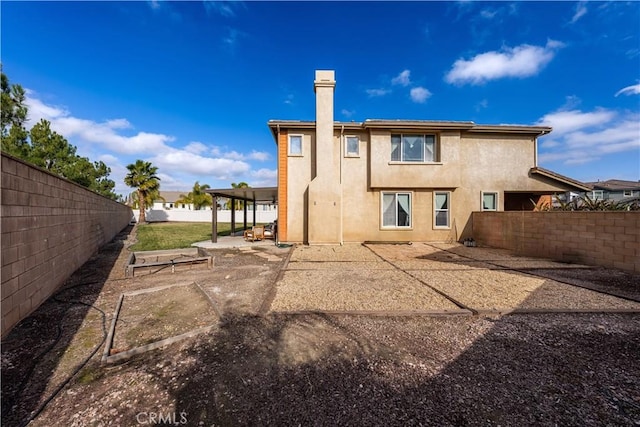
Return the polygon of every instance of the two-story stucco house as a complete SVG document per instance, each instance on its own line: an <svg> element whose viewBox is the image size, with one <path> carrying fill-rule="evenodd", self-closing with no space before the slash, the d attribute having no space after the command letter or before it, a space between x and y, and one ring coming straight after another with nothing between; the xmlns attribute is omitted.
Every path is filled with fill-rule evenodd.
<svg viewBox="0 0 640 427"><path fill-rule="evenodd" d="M550 127L501 125L478 125L472 122L386 120L366 120L362 122L334 122L334 89L336 84L334 71L318 70L315 77L316 121L271 120L268 124L277 143L278 161L278 228L280 241L314 244L336 244L355 242L459 241L472 235L471 212L486 210L531 210L540 196L569 191L587 191L583 184L541 168L537 167L537 138L552 131Z"/></svg>

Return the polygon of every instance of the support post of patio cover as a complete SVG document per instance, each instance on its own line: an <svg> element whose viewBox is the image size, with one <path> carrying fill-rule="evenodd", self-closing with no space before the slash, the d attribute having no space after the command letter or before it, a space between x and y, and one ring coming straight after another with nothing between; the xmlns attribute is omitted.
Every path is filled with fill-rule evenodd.
<svg viewBox="0 0 640 427"><path fill-rule="evenodd" d="M232 238L235 234L235 203L236 199L232 197L231 200L231 231L230 236L232 236Z"/></svg>
<svg viewBox="0 0 640 427"><path fill-rule="evenodd" d="M253 226L256 226L256 211L257 209L255 195L254 196L252 203L253 201Z"/></svg>
<svg viewBox="0 0 640 427"><path fill-rule="evenodd" d="M246 230L247 228L247 202L245 199L243 202L243 229Z"/></svg>
<svg viewBox="0 0 640 427"><path fill-rule="evenodd" d="M212 210L212 235L211 242L213 243L217 243L217 197L214 193L212 196L213 201Z"/></svg>

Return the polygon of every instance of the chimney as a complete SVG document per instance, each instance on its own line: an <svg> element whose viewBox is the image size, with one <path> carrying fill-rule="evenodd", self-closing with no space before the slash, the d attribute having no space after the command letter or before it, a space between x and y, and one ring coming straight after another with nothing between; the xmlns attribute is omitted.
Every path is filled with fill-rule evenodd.
<svg viewBox="0 0 640 427"><path fill-rule="evenodd" d="M334 175L336 171L333 170L333 160L334 156L333 149L334 107L335 71L331 70L316 70L315 74L314 89L316 97L316 176L324 177Z"/></svg>

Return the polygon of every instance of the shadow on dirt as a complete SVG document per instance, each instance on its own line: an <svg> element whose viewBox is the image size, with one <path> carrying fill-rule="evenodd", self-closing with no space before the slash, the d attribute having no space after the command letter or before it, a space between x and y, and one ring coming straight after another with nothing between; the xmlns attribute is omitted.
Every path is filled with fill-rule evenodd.
<svg viewBox="0 0 640 427"><path fill-rule="evenodd" d="M7 337L2 341L2 422L4 426L25 425L40 412L43 406L57 392L94 352L100 350L106 333L106 317L104 312L93 306L118 258L133 227L129 225L105 245L69 278L54 295L47 299L37 310L14 327Z"/></svg>
<svg viewBox="0 0 640 427"><path fill-rule="evenodd" d="M601 425L605 424L632 425L640 419L640 407L634 402L640 391L640 362L637 357L640 351L639 318L629 315L517 315L498 320L487 318L410 319L394 318L367 319L319 315L298 316L272 315L265 318L239 315L226 317L218 333L201 339L182 358L193 359L191 366L171 381L152 363L145 364L159 382L181 384L167 390L175 401L175 410L188 420L188 425L482 425ZM613 317L629 327L613 327L608 323ZM449 339L438 338L440 334L449 334Z"/></svg>

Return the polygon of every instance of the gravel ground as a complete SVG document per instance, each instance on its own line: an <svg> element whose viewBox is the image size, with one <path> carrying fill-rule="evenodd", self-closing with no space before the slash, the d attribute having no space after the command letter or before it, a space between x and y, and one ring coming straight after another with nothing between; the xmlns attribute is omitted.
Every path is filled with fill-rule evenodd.
<svg viewBox="0 0 640 427"><path fill-rule="evenodd" d="M214 271L199 268L177 271L175 276L166 270L126 279L122 270L127 254L115 243L88 263L71 278L59 301L49 301L13 330L2 343L2 426L20 426L44 403L51 399L29 426L121 426L154 425L162 415L164 425L213 426L290 425L400 426L531 425L640 426L640 313L565 313L447 316L352 315L323 313L294 314L272 311L259 315L270 300L273 308L288 298L302 308L306 302L317 308L324 297L324 307L368 307L411 306L417 294L422 308L443 298L426 284L429 279L441 275L437 285L454 292L456 277L469 277L478 288L461 287L460 300L487 289L486 299L517 298L520 289L534 289L518 306L537 301L535 297L564 302L574 295L601 295L549 279L579 280L581 273L590 272L582 282L605 291L611 288L604 278L612 279L616 292L636 295L640 276L585 268L539 269L546 277L528 275L496 266L494 270L479 265L495 266L495 261L526 261L503 252L452 245L386 245L294 248L287 269L281 274L288 252L277 248L212 250L216 258ZM220 317L211 331L112 365L100 365L100 353L85 365L80 364L102 337L101 316L93 307L105 310L107 323L120 293L173 283L177 281L199 282L211 298ZM70 380L57 395L52 393L66 379ZM588 297L575 297L585 305Z"/></svg>
<svg viewBox="0 0 640 427"><path fill-rule="evenodd" d="M330 312L386 311L390 314L408 311L453 311L457 309L509 311L520 310L640 310L640 301L632 301L573 286L550 279L549 272L560 271L563 277L576 277L574 284L590 270L585 266L560 263L549 260L515 256L503 250L465 247L461 245L416 243L409 245L392 245L386 244L303 247L296 247L281 281L277 283L276 295L271 306L273 312L325 311ZM636 275L625 288L640 289L640 281ZM518 270L548 272L545 276L524 273Z"/></svg>

